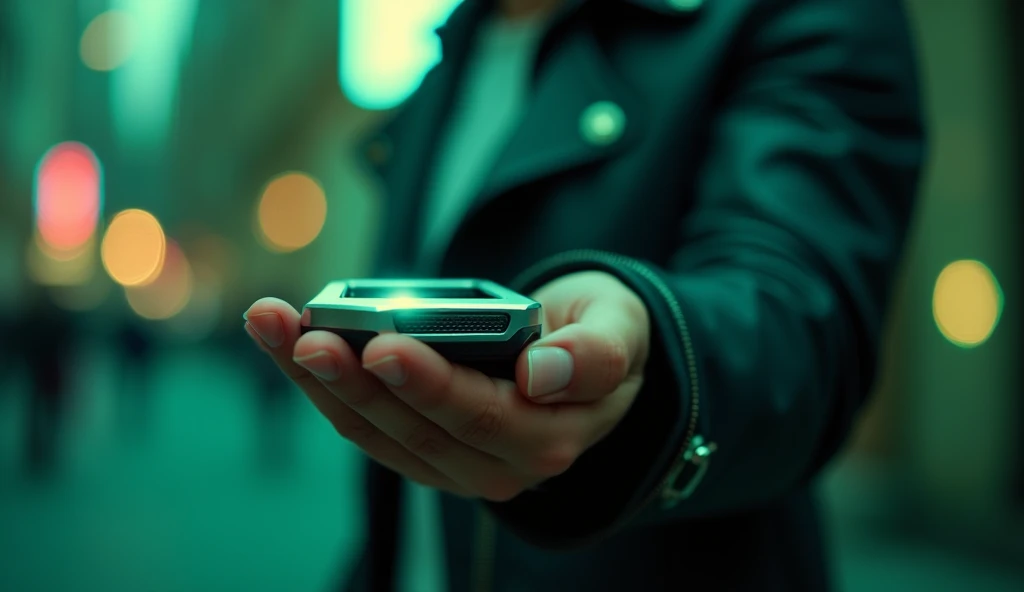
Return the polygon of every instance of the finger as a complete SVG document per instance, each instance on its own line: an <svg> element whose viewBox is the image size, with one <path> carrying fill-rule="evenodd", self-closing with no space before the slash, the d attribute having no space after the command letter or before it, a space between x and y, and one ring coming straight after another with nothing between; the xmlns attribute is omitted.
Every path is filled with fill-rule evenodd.
<svg viewBox="0 0 1024 592"><path fill-rule="evenodd" d="M636 305L625 298L594 298L566 325L545 336L520 355L516 371L517 381L522 391L536 403L570 402L579 403L596 401L612 393L631 375L639 375L647 355L646 328L647 319L642 304Z"/></svg>
<svg viewBox="0 0 1024 592"><path fill-rule="evenodd" d="M307 370L293 361L295 346L301 335L299 313L288 304L278 299L265 298L258 301L243 315L246 319L245 330L291 380L295 382L311 401L320 413L324 415L341 436L351 441L380 463L424 485L455 491L462 490L455 483L392 440L386 437L370 423L347 407L332 394Z"/></svg>
<svg viewBox="0 0 1024 592"><path fill-rule="evenodd" d="M441 427L399 399L372 374L363 369L351 351L340 338L332 334L320 332L305 335L296 349L297 355L311 355L315 352L327 352L318 354L344 358L340 374L321 376L321 382L345 404L407 450L457 483L490 499L500 497L512 488L508 467L498 459L459 441ZM387 372L386 367L377 367L377 372ZM403 338L415 344L415 340Z"/></svg>
<svg viewBox="0 0 1024 592"><path fill-rule="evenodd" d="M493 379L475 370L450 363L424 343L400 335L382 335L369 343L362 357L366 367L379 375L392 391L407 404L460 441L502 459L534 475L552 476L561 472L583 451L582 444L588 437L590 418L579 406L535 405L520 394L513 382Z"/></svg>
<svg viewBox="0 0 1024 592"><path fill-rule="evenodd" d="M330 399L330 394L309 371L294 362L294 347L301 335L300 318L299 313L287 303L274 298L263 298L252 305L243 316L246 320L246 330L262 349L267 352L283 372L305 392L319 408L320 399Z"/></svg>

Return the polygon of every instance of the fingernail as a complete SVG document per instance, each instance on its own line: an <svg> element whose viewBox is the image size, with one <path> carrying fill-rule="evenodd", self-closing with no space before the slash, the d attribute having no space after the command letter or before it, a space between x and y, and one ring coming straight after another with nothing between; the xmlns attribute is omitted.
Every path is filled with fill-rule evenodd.
<svg viewBox="0 0 1024 592"><path fill-rule="evenodd" d="M337 380L340 376L340 369L337 363L331 354L325 350L321 350L312 354L300 357L293 358L293 361L321 379L329 381Z"/></svg>
<svg viewBox="0 0 1024 592"><path fill-rule="evenodd" d="M567 350L555 347L539 347L530 351L528 355L528 383L527 396L532 397L540 397L559 392L567 388L571 381L574 367L573 357Z"/></svg>
<svg viewBox="0 0 1024 592"><path fill-rule="evenodd" d="M250 314L243 315L267 346L274 348L279 346L285 341L285 332L283 323L279 315L273 312Z"/></svg>
<svg viewBox="0 0 1024 592"><path fill-rule="evenodd" d="M400 387L406 382L406 372L397 356L391 355L372 363L364 366L364 369L372 373L380 379L391 386Z"/></svg>

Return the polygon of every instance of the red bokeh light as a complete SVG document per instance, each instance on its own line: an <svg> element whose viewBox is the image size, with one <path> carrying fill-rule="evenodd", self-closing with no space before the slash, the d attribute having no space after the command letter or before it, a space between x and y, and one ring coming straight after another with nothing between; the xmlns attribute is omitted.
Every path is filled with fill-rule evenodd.
<svg viewBox="0 0 1024 592"><path fill-rule="evenodd" d="M36 222L40 237L50 248L61 251L68 251L83 247L96 230L100 215L102 194L100 167L95 155L88 147L76 142L65 142L54 147L45 154L38 167L36 179L35 204Z"/></svg>

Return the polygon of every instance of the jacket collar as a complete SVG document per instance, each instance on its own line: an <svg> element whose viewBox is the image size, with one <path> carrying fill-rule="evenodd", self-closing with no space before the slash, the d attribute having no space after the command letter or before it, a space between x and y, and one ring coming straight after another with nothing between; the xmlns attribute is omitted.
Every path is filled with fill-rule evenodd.
<svg viewBox="0 0 1024 592"><path fill-rule="evenodd" d="M642 136L647 123L642 102L604 59L596 40L589 28L573 28L559 32L559 50L544 60L549 71L558 72L558 77L541 75L535 82L535 88L519 129L513 135L466 216L511 189L572 169L601 162L625 151ZM486 16L497 0L465 0L437 31L446 57L427 77L412 101L400 109L378 137L387 146L398 146L398 151L384 164L377 164L388 195L387 225L394 230L382 247L384 260L407 261L412 248L419 201L431 162L422 155L429 155L450 107L456 81L470 47L477 24ZM580 135L581 115L600 101L620 107L625 119L624 134L611 145L596 145ZM622 2L659 14L679 15L681 11L672 9L669 0L566 0L552 22L565 21L586 4L602 2Z"/></svg>
<svg viewBox="0 0 1024 592"><path fill-rule="evenodd" d="M674 0L614 0L621 2L634 5L640 8L648 10L658 14L675 17L679 17L692 14L700 10L709 0L690 0L686 1Z"/></svg>

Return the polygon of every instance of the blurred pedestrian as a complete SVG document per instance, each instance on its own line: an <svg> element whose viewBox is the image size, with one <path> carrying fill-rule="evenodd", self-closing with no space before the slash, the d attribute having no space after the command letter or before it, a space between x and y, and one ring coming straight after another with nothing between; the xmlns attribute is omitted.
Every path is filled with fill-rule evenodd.
<svg viewBox="0 0 1024 592"><path fill-rule="evenodd" d="M154 337L142 321L132 318L124 318L120 324L114 336L118 355L120 386L118 395L121 432L127 436L133 444L138 443L152 424L151 409L152 376L155 352Z"/></svg>
<svg viewBox="0 0 1024 592"><path fill-rule="evenodd" d="M33 477L44 477L50 475L58 468L63 434L67 421L68 401L75 348L76 335L73 317L53 302L47 291L29 285L18 322L19 350L24 361L29 387L29 401L26 425L25 461L28 474Z"/></svg>

